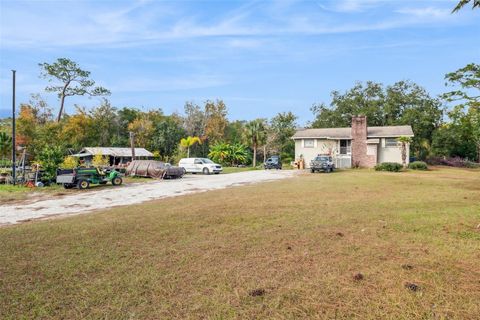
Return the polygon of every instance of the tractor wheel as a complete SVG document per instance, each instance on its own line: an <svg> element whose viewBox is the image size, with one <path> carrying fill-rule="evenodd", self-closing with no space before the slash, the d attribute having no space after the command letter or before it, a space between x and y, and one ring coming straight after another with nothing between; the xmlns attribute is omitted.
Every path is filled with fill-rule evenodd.
<svg viewBox="0 0 480 320"><path fill-rule="evenodd" d="M210 173L208 168L204 168L203 170L203 174L205 175L209 175Z"/></svg>
<svg viewBox="0 0 480 320"><path fill-rule="evenodd" d="M121 185L123 181L122 178L117 176L118 177L113 178L112 181L112 185Z"/></svg>
<svg viewBox="0 0 480 320"><path fill-rule="evenodd" d="M78 189L84 190L82 189L87 189L89 188L89 184L90 184L88 180L82 180L84 179L80 180L79 180L77 184Z"/></svg>

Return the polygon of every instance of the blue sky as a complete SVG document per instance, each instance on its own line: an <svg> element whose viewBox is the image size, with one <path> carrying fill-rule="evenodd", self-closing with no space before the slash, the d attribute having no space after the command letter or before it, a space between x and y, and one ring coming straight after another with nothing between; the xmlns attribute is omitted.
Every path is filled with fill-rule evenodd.
<svg viewBox="0 0 480 320"><path fill-rule="evenodd" d="M313 118L309 108L316 102L329 102L331 90L345 91L359 81L371 80L388 84L407 78L423 86L434 95L445 91L443 75L470 62L480 62L480 10L464 9L455 15L450 13L457 0L413 1L404 0L266 1L121 1L110 0L82 1L44 1L0 0L0 116L6 116L11 106L11 69L17 69L17 102L28 102L30 93L41 93L54 108L59 104L55 95L42 93L47 81L39 77L38 62L51 62L60 57L67 57L79 63L83 68L92 72L92 78L113 92L109 98L116 107L130 106L146 109L161 107L166 113L181 112L186 100L201 103L207 99L223 99L229 107L229 119L249 119L272 116L281 111L292 111L299 115L301 124ZM99 103L98 99L83 98L67 99L66 112L72 112L74 103L91 106Z"/></svg>

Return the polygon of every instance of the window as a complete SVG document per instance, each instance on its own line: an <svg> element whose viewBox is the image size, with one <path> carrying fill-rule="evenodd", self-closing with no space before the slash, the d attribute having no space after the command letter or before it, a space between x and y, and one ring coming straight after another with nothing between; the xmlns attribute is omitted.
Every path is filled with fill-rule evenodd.
<svg viewBox="0 0 480 320"><path fill-rule="evenodd" d="M340 154L344 155L352 153L351 152L351 140L340 140Z"/></svg>
<svg viewBox="0 0 480 320"><path fill-rule="evenodd" d="M314 146L314 139L304 139L304 147L307 148L313 148Z"/></svg>
<svg viewBox="0 0 480 320"><path fill-rule="evenodd" d="M396 138L385 138L385 147L396 147L398 146L398 142Z"/></svg>

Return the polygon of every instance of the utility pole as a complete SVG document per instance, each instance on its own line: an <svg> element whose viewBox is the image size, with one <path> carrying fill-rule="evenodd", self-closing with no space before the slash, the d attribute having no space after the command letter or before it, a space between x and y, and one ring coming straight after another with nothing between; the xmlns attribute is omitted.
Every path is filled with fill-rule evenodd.
<svg viewBox="0 0 480 320"><path fill-rule="evenodd" d="M135 151L134 138L134 134L133 132L129 132L130 142L131 146L132 160L133 162L135 159Z"/></svg>
<svg viewBox="0 0 480 320"><path fill-rule="evenodd" d="M13 84L12 99L12 171L13 185L16 185L16 120L15 122L16 114L15 107L16 101L15 103L16 87L15 89L16 81L16 70L12 70L12 76L13 76L12 80Z"/></svg>

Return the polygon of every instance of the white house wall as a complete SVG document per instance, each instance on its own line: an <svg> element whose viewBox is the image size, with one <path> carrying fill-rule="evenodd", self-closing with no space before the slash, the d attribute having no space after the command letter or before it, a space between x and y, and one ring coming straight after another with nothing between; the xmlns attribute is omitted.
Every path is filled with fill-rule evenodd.
<svg viewBox="0 0 480 320"><path fill-rule="evenodd" d="M378 163L389 162L403 163L402 162L402 150L400 142L397 147L386 147L385 144L385 138L382 138L378 150ZM409 153L409 145L407 145L407 153L406 162L408 166L410 154Z"/></svg>
<svg viewBox="0 0 480 320"><path fill-rule="evenodd" d="M314 148L304 148L304 139L299 139L295 141L295 159L299 160L302 155L305 162L306 167L309 168L311 160L319 154L331 154L335 156L339 150L338 140L314 139ZM401 150L401 145L394 147L385 147L385 138L381 138L377 151L377 163L388 162L393 162L402 163ZM409 163L409 146L407 146L407 157L406 162ZM369 148L376 148L377 145L373 145Z"/></svg>
<svg viewBox="0 0 480 320"><path fill-rule="evenodd" d="M295 159L299 159L302 155L305 162L305 167L309 168L311 160L313 160L317 155L322 154L336 154L338 147L338 141L336 140L318 139L314 139L314 148L308 147L304 147L304 139L299 140L295 140Z"/></svg>

